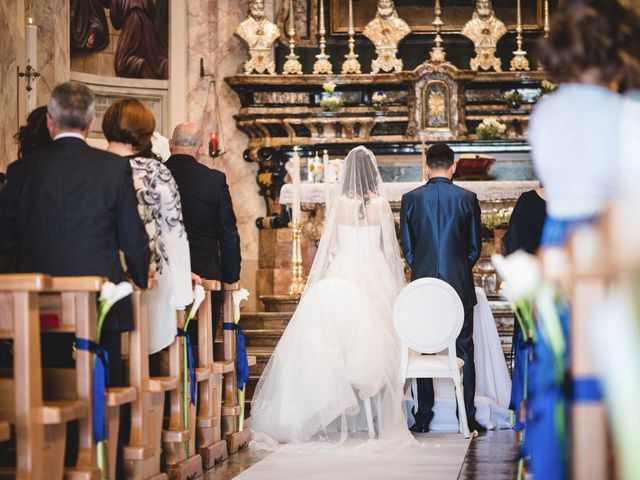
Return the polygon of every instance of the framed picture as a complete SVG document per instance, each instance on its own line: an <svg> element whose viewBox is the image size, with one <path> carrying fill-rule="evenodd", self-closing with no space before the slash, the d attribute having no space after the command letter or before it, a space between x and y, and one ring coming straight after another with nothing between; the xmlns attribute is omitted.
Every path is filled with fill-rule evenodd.
<svg viewBox="0 0 640 480"><path fill-rule="evenodd" d="M434 0L395 0L395 4L398 15L408 23L414 33L422 34L433 33L435 29L432 24L434 17ZM446 0L442 2L442 13L441 17L444 23L442 32L459 33L466 22L471 18L476 4L476 0ZM544 0L521 0L523 29L528 30L542 30L544 25L544 18L543 14ZM331 20L330 31L332 35L346 35L348 31L348 0L330 0L331 12ZM375 16L377 0L353 0L354 25L356 32L361 33L367 23ZM504 22L510 30L515 30L516 20L516 0L492 0L493 5L496 16ZM555 0L548 0L554 6L558 4Z"/></svg>

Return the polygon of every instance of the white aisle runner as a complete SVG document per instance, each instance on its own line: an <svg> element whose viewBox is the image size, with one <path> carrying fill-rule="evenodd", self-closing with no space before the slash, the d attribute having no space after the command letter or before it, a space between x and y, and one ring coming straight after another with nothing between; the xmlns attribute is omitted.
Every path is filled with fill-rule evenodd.
<svg viewBox="0 0 640 480"><path fill-rule="evenodd" d="M351 480L387 479L456 480L462 467L470 441L460 434L452 433L429 433L416 436L422 446L378 452L367 450L354 451L363 440L348 441L344 448L339 448L317 452L294 452L283 449L277 451L235 478L242 480L308 480L312 479Z"/></svg>

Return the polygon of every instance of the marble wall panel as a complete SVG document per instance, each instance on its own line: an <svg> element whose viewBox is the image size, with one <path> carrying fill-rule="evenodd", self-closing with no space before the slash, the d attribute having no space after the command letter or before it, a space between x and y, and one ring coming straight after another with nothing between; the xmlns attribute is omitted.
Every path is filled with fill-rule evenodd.
<svg viewBox="0 0 640 480"><path fill-rule="evenodd" d="M18 26L24 24L24 18L18 18L18 0L2 0L0 4L0 103L3 107L0 116L0 172L6 172L7 165L17 157L17 148L13 137L16 132L19 121L17 104L18 98L17 70L18 62L18 50L23 48L24 32Z"/></svg>

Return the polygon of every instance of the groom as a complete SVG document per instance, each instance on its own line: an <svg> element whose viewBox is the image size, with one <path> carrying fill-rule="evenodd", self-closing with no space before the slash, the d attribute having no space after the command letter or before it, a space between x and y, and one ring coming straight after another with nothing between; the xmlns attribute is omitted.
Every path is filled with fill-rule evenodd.
<svg viewBox="0 0 640 480"><path fill-rule="evenodd" d="M475 421L475 374L473 332L473 310L476 300L472 269L481 254L481 223L479 203L475 194L451 183L455 171L454 154L450 147L444 143L437 143L428 148L426 161L429 180L425 185L405 194L402 198L400 222L403 253L412 271L412 280L428 277L434 277L446 281L457 291L464 307L464 323L456 342L457 355L464 361L463 376L464 398L469 428L481 432L487 430ZM418 411L415 415L416 424L412 427L412 431L427 432L433 416L434 394L432 379L417 379Z"/></svg>

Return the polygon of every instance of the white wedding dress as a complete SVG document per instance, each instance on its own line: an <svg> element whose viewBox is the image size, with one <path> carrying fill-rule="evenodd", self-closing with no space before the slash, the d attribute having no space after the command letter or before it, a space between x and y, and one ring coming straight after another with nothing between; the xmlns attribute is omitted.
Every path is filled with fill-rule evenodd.
<svg viewBox="0 0 640 480"><path fill-rule="evenodd" d="M402 408L402 385L400 381L399 340L393 327L392 310L395 299L404 282L400 255L395 235L392 212L388 202L381 197L379 189L381 182L373 155L360 146L347 156L343 181L332 202L306 290L290 322L259 381L251 407L251 429L260 441L267 439L280 443L297 443L321 439L343 442L351 433L368 431L366 407L371 405L377 439L397 444L413 441Z"/></svg>

